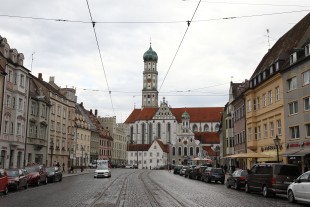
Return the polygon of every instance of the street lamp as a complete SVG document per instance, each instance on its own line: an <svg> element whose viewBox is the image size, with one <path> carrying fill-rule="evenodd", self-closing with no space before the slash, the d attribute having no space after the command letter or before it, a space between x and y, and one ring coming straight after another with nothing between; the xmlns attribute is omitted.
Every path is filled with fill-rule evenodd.
<svg viewBox="0 0 310 207"><path fill-rule="evenodd" d="M81 165L81 172L83 172L83 153L84 149L82 145L81 147L82 154Z"/></svg>
<svg viewBox="0 0 310 207"><path fill-rule="evenodd" d="M274 141L275 147L276 145L277 155L277 161L279 164L279 151L280 141L281 141L278 137L278 136L277 134L275 139L273 139Z"/></svg>
<svg viewBox="0 0 310 207"><path fill-rule="evenodd" d="M215 147L216 157L216 168L218 165L218 152L220 151L220 147L218 145Z"/></svg>
<svg viewBox="0 0 310 207"><path fill-rule="evenodd" d="M50 166L54 165L53 164L52 159L53 155L54 145L53 140L51 140L50 145L51 155L51 159Z"/></svg>

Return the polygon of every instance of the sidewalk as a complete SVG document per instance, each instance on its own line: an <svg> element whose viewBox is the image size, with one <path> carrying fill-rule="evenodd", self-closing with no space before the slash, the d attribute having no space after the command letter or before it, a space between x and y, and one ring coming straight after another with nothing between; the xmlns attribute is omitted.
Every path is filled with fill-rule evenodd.
<svg viewBox="0 0 310 207"><path fill-rule="evenodd" d="M82 173L81 170L82 169L77 169L73 171L75 172L71 173L68 173L68 171L64 172L63 173L63 177L67 177L79 175L85 174L94 173L95 169L91 169L87 168L88 169L84 169Z"/></svg>

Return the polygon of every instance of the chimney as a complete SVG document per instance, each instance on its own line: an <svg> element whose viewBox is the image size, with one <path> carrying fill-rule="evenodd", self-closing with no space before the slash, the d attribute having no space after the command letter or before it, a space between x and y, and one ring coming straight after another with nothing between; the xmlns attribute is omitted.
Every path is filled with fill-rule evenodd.
<svg viewBox="0 0 310 207"><path fill-rule="evenodd" d="M43 73L39 73L38 75L38 79L43 81L42 74Z"/></svg>
<svg viewBox="0 0 310 207"><path fill-rule="evenodd" d="M90 114L92 114L92 109L90 109Z"/></svg>
<svg viewBox="0 0 310 207"><path fill-rule="evenodd" d="M97 108L96 110L95 108L95 116L97 116L98 112Z"/></svg>
<svg viewBox="0 0 310 207"><path fill-rule="evenodd" d="M54 83L55 77L54 76L50 76L49 79L49 83Z"/></svg>

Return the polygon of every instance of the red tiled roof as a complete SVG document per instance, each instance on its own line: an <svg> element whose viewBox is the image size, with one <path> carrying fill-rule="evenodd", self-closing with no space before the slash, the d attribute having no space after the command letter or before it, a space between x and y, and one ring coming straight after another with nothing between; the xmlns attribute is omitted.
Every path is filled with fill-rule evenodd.
<svg viewBox="0 0 310 207"><path fill-rule="evenodd" d="M195 139L200 141L200 144L219 144L220 142L219 134L216 132L195 132L194 135L195 135Z"/></svg>
<svg viewBox="0 0 310 207"><path fill-rule="evenodd" d="M163 152L168 153L169 153L169 145L163 143L161 140L157 139L156 141L157 141Z"/></svg>
<svg viewBox="0 0 310 207"><path fill-rule="evenodd" d="M151 144L128 144L128 150L126 151L148 151L151 146Z"/></svg>
<svg viewBox="0 0 310 207"><path fill-rule="evenodd" d="M217 155L215 151L209 146L203 146L203 148L202 146L203 150L205 150L209 156L216 156Z"/></svg>
<svg viewBox="0 0 310 207"><path fill-rule="evenodd" d="M173 114L176 118L178 122L181 122L181 118L183 113L186 111L190 116L190 121L193 122L217 122L221 120L221 112L223 112L224 108L225 107L200 107L198 108L171 108L171 110ZM130 115L125 122L126 123L133 123L138 120L151 120L152 118L155 114L158 109L156 108L146 108L142 109L134 109Z"/></svg>

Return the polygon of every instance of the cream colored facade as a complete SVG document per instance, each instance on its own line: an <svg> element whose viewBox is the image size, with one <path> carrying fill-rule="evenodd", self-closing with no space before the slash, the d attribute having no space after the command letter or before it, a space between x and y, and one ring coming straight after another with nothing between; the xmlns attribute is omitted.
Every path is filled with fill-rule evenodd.
<svg viewBox="0 0 310 207"><path fill-rule="evenodd" d="M88 165L90 162L90 143L91 133L89 124L86 122L84 117L80 117L76 122L80 122L80 125L77 125L76 131L77 129L76 138L76 153L75 166L84 166L82 167L88 166Z"/></svg>
<svg viewBox="0 0 310 207"><path fill-rule="evenodd" d="M281 144L279 148L279 155L280 161L282 160L282 156L280 156L284 153L285 145L285 132L283 129L284 118L283 113L283 91L281 75L278 73L272 77L268 80L267 80L257 87L253 89L249 89L245 94L246 106L246 122L247 140L247 144L248 152L255 151L253 152L261 153L272 156L272 158L260 158L256 161L260 162L273 161L277 161L277 155L276 148L274 143L274 139L278 136ZM257 160L252 160L249 167Z"/></svg>

